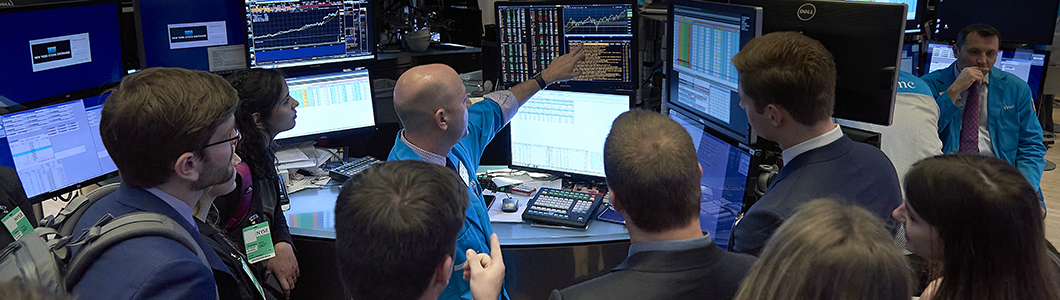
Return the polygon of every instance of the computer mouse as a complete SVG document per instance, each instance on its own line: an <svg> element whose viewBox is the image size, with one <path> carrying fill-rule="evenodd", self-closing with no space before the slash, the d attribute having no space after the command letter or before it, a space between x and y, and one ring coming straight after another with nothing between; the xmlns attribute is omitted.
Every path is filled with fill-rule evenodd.
<svg viewBox="0 0 1060 300"><path fill-rule="evenodd" d="M518 200L513 198L508 197L510 198L506 198L502 199L502 205L501 210L504 212L516 212L518 209Z"/></svg>

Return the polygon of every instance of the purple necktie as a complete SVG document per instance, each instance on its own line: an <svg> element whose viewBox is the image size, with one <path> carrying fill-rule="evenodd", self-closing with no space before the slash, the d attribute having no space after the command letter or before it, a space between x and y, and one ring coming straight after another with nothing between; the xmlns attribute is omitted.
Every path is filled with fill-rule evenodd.
<svg viewBox="0 0 1060 300"><path fill-rule="evenodd" d="M962 125L960 134L959 149L959 153L971 153L978 154L979 134L979 83L974 81L968 91L962 116Z"/></svg>

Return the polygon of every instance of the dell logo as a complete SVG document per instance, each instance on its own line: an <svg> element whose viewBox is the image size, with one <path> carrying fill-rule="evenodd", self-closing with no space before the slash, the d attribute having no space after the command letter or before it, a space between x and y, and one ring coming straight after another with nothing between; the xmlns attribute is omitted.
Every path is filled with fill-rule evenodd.
<svg viewBox="0 0 1060 300"><path fill-rule="evenodd" d="M816 13L816 7L811 3L806 3L798 8L797 12L797 16L800 20L804 21L808 21L814 17Z"/></svg>

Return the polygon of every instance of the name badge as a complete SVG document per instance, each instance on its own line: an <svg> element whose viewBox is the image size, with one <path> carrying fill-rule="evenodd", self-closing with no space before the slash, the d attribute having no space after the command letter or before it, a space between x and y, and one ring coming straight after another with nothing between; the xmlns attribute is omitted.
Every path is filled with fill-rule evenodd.
<svg viewBox="0 0 1060 300"><path fill-rule="evenodd" d="M16 207L1 219L3 223L16 241L22 237L29 234L34 230L28 219L26 219L24 214L19 207Z"/></svg>
<svg viewBox="0 0 1060 300"><path fill-rule="evenodd" d="M464 164L463 165L462 160L459 164L458 172L461 178L465 184L469 187L470 187L470 178L468 174L468 171Z"/></svg>
<svg viewBox="0 0 1060 300"><path fill-rule="evenodd" d="M276 256L270 230L267 221L253 225L249 226L243 229L243 234L247 257L249 263L253 264Z"/></svg>

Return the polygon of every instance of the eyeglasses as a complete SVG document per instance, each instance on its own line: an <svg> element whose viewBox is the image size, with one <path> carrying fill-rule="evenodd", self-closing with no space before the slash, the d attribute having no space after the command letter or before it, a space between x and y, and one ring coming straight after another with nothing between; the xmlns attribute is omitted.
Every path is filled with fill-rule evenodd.
<svg viewBox="0 0 1060 300"><path fill-rule="evenodd" d="M235 130L236 133L234 137L216 142L208 144L202 147L202 149L204 149L209 147L226 143L229 143L233 145L233 146L237 145L239 140L241 139L241 135L238 129Z"/></svg>

